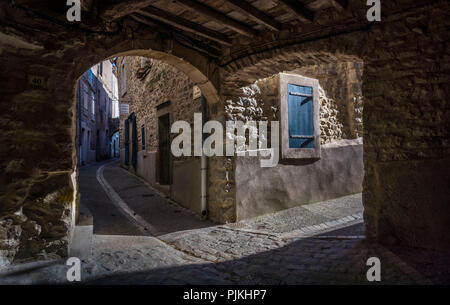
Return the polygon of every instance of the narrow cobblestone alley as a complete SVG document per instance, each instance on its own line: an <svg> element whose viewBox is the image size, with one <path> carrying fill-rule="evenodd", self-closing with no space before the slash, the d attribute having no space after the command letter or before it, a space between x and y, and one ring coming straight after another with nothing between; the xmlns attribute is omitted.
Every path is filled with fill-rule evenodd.
<svg viewBox="0 0 450 305"><path fill-rule="evenodd" d="M267 287L267 300L258 294L268 285L346 285L450 285L450 277L450 63L450 1L438 0L185 0L181 1L153 0L1 0L0 5L0 185L0 284L60 284L83 290L87 285L182 284L175 287L143 287L145 303L163 297L167 304L276 301L289 290L297 303L307 298L302 287ZM376 295L391 300L379 291L356 298L354 293L326 293L321 287L311 295L314 300L328 295L334 303L342 296L362 303ZM97 293L101 298L123 296L128 302L137 295L113 289L112 293ZM16 294L34 297L46 294L38 287L39 293ZM79 295L86 302L88 294L69 292L65 296ZM212 286L192 289L183 284ZM230 290L238 300L227 298ZM13 296L6 286L4 296ZM403 301L410 293L400 292ZM241 289L233 286L255 284Z"/></svg>
<svg viewBox="0 0 450 305"><path fill-rule="evenodd" d="M81 167L79 181L80 185L81 201L80 208L82 212L87 209L86 213L92 212L94 224L94 234L99 235L138 235L140 231L131 223L130 223L119 209L110 203L110 199L101 187L96 177L97 171L100 165L96 164Z"/></svg>
<svg viewBox="0 0 450 305"><path fill-rule="evenodd" d="M366 284L367 258L374 256L380 258L382 265L382 284L419 284L448 283L449 256L424 250L413 252L387 248L364 241L361 213L362 208L360 194L340 198L326 203L316 203L228 225L216 225L166 199L163 195L149 187L140 179L119 167L117 161L83 167L80 171L80 189L82 196L82 208L88 208L94 218L94 231L91 256L82 258L82 283L87 284ZM62 260L45 261L9 267L0 277L0 283L44 284L66 283L67 268ZM133 212L134 219L116 203L117 198L103 188L102 178ZM147 223L152 229L146 228Z"/></svg>

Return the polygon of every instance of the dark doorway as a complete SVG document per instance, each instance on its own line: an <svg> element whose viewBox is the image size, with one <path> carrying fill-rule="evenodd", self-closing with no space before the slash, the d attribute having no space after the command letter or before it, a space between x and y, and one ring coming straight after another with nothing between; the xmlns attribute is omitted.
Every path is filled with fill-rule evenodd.
<svg viewBox="0 0 450 305"><path fill-rule="evenodd" d="M125 151L125 165L129 166L129 121L127 118L124 123L124 133L125 139L124 143Z"/></svg>
<svg viewBox="0 0 450 305"><path fill-rule="evenodd" d="M131 157L132 165L136 171L137 167L137 128L136 117L134 113L130 116L132 126L132 130L131 137L132 144Z"/></svg>
<svg viewBox="0 0 450 305"><path fill-rule="evenodd" d="M170 146L170 113L163 115L158 118L159 145L159 183L162 185L167 185L171 184L171 175L170 167L171 163Z"/></svg>

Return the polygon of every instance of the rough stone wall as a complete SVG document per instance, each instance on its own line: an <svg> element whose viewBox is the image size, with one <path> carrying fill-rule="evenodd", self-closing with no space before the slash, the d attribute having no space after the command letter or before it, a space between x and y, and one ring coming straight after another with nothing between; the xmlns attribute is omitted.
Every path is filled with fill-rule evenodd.
<svg viewBox="0 0 450 305"><path fill-rule="evenodd" d="M352 139L362 136L362 95L361 91L362 85L362 62L346 62L340 63L304 67L288 72L308 77L319 79L320 126L321 132L321 143L324 144L343 139ZM259 121L259 120L268 121L279 120L280 105L279 104L278 79L275 75L257 81L249 86L243 87L239 90L229 90L234 93L228 96L225 108L227 120L239 120L244 122L252 120ZM355 101L358 101L358 107L355 107Z"/></svg>
<svg viewBox="0 0 450 305"><path fill-rule="evenodd" d="M50 257L54 255L67 256L69 237L72 221L73 204L76 187L72 184L73 161L75 152L73 148L74 126L72 121L75 78L67 90L61 90L61 79L67 78L67 70L57 66L49 59L36 63L34 58L21 56L12 50L2 50L1 55L7 58L0 73L0 126L1 132L0 159L0 266L6 265L12 262L33 257ZM27 78L31 75L43 75L45 83L41 86L32 85Z"/></svg>
<svg viewBox="0 0 450 305"><path fill-rule="evenodd" d="M363 84L364 106L364 150L366 176L364 182L365 223L367 235L383 242L394 243L402 242L414 246L436 248L450 248L450 187L450 108L448 102L450 90L450 49L448 45L450 20L447 13L450 9L450 2L437 2L433 5L426 6L410 12L404 13L387 20L373 29L368 47L373 50L366 58Z"/></svg>
<svg viewBox="0 0 450 305"><path fill-rule="evenodd" d="M136 114L138 144L142 144L141 125L144 123L147 131L146 136L147 151L158 151L158 125L157 106L166 102L170 101L170 112L172 116L171 121L184 120L191 124L191 128L193 131L194 112L201 112L201 105L200 100L193 100L193 88L194 84L186 75L175 68L158 60L148 59L148 70L146 76L141 80L139 70L141 66L141 57L133 56L127 56L125 60L126 64L126 86L127 90L124 96L119 89L120 103L125 103L130 105L130 113ZM124 142L123 121L128 116L122 116L121 121L121 138L120 143L122 149ZM119 85L123 76L119 74ZM138 151L142 150L142 146L138 145ZM119 62L119 66L121 66L122 58Z"/></svg>
<svg viewBox="0 0 450 305"><path fill-rule="evenodd" d="M212 157L208 158L208 211L210 219L211 219L220 223L228 223L236 221L235 190L235 179L234 175L235 167L235 161L233 157Z"/></svg>
<svg viewBox="0 0 450 305"><path fill-rule="evenodd" d="M449 92L449 36L448 1L420 1L388 2L384 1L382 21L358 26L355 30L310 38L298 45L288 40L282 41L285 46L260 44L260 52L255 51L258 47L255 42L250 52L242 51L237 59L226 58L227 65L222 71L222 82L228 87L271 75L273 70L288 70L294 64L305 65L323 62L345 61L353 56L354 60L363 60L364 68L362 92L364 97L364 168L365 172L363 198L365 227L367 236L385 243L402 243L412 246L435 248L450 248L450 238L448 234L450 219L450 194L448 186L450 182L450 134L447 96ZM354 14L365 14L364 7L359 12L355 9Z"/></svg>
<svg viewBox="0 0 450 305"><path fill-rule="evenodd" d="M363 136L363 120L362 122L363 110L362 81L363 71L363 62L359 61L347 61L328 64L312 65L296 69L289 72L317 79L325 92L321 96L326 95L327 102L323 98L321 103L329 104L320 112L324 114L321 118L321 122L325 123L326 115L333 118L335 115L335 120L331 120L326 124L322 124L327 137L338 140L341 139L353 139ZM340 130L336 136L332 132ZM342 127L337 126L342 124Z"/></svg>
<svg viewBox="0 0 450 305"><path fill-rule="evenodd" d="M319 84L319 92L320 126L320 140L321 144L330 143L337 140L344 139L343 131L344 125L338 118L340 113L338 107L336 103L333 99L328 97L322 87Z"/></svg>

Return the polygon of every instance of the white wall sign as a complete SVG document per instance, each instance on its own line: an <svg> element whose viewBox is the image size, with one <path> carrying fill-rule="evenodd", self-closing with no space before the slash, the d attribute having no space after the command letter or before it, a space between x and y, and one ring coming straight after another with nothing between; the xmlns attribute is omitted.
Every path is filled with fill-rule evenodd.
<svg viewBox="0 0 450 305"><path fill-rule="evenodd" d="M120 107L120 115L128 115L129 113L129 104L122 104L121 102Z"/></svg>
<svg viewBox="0 0 450 305"><path fill-rule="evenodd" d="M200 88L198 86L194 86L193 89L193 99L195 99L200 98L202 93L201 92Z"/></svg>

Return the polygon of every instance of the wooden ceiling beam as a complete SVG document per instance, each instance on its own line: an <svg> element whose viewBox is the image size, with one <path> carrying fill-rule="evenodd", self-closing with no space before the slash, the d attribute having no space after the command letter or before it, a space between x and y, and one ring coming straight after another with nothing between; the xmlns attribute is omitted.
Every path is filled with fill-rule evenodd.
<svg viewBox="0 0 450 305"><path fill-rule="evenodd" d="M278 31L282 29L282 25L272 17L257 9L253 6L247 2L243 0L226 0L226 2L234 8L245 14L250 16L252 18L257 22L271 29L271 30Z"/></svg>
<svg viewBox="0 0 450 305"><path fill-rule="evenodd" d="M180 39L191 42L191 47L200 51L206 53L211 56L216 58L219 57L219 49L210 45L208 45L194 38L190 37L175 29L170 26L153 19L146 16L143 16L137 13L132 13L126 17L129 17L138 23L149 27L156 31L163 33L167 35L177 37Z"/></svg>
<svg viewBox="0 0 450 305"><path fill-rule="evenodd" d="M128 16L137 22L140 23L141 23L150 27L154 28L158 28L158 24L154 22L150 19L143 16L139 15L135 13L133 13Z"/></svg>
<svg viewBox="0 0 450 305"><path fill-rule="evenodd" d="M345 10L348 6L349 2L348 0L330 0L335 7L341 10Z"/></svg>
<svg viewBox="0 0 450 305"><path fill-rule="evenodd" d="M296 0L280 0L280 3L284 4L287 8L297 16L302 22L307 23L312 23L314 19L314 12L303 4Z"/></svg>
<svg viewBox="0 0 450 305"><path fill-rule="evenodd" d="M184 31L193 33L203 37L217 42L224 45L231 46L231 40L225 35L219 32L214 31L195 23L157 8L155 7L148 7L135 11L139 14L145 16L150 17L159 21L180 29Z"/></svg>
<svg viewBox="0 0 450 305"><path fill-rule="evenodd" d="M105 20L110 21L129 15L142 8L146 7L150 5L155 1L152 0L116 0L111 3L111 1L107 3L102 6L102 2L106 1L99 1L100 6L99 10L100 14L99 14L101 18Z"/></svg>
<svg viewBox="0 0 450 305"><path fill-rule="evenodd" d="M200 3L196 1L190 0L177 0L173 2L175 2L190 10L195 12L209 19L211 19L228 28L229 28L238 33L244 35L248 37L253 37L257 35L257 31L247 25L237 21L227 16L222 13Z"/></svg>

